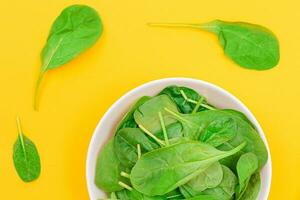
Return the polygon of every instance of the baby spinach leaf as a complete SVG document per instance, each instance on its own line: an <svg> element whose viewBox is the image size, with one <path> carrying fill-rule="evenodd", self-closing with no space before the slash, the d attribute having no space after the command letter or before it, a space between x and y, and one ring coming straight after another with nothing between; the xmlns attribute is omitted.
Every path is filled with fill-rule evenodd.
<svg viewBox="0 0 300 200"><path fill-rule="evenodd" d="M114 139L112 139L106 144L105 144L100 153L97 159L96 167L95 182L95 183L98 187L106 192L113 192L118 191L124 189L118 183L119 181L126 182L127 180L120 175L121 172L125 170L123 166L121 164L116 154L115 155L114 144Z"/></svg>
<svg viewBox="0 0 300 200"><path fill-rule="evenodd" d="M101 36L103 28L101 20L96 10L88 6L82 5L73 5L64 9L54 22L51 29L48 37L47 42L42 51L41 56L42 65L40 70L40 74L37 82L34 100L34 107L37 111L38 107L37 101L38 95L38 91L43 78L46 72L49 70L57 68L65 64L70 61L76 57L84 51L92 46L98 39Z"/></svg>
<svg viewBox="0 0 300 200"><path fill-rule="evenodd" d="M182 90L184 93L189 99L194 101L197 102L202 96L200 95L194 90L190 88L179 86L173 85L175 86L169 86L162 90L159 94L165 94L169 96L176 104L181 112L187 114L192 112L196 105L196 104L186 100L182 94ZM208 109L206 107L200 106L201 107L197 110L200 111ZM203 104L207 104L207 103L204 97L203 103L202 101Z"/></svg>
<svg viewBox="0 0 300 200"><path fill-rule="evenodd" d="M152 97L146 96L144 96L142 97L136 101L136 102L129 110L125 115L118 126L117 131L123 128L137 128L138 126L134 119L134 113L136 109L151 98Z"/></svg>
<svg viewBox="0 0 300 200"><path fill-rule="evenodd" d="M250 69L261 70L266 70L272 68L278 64L280 55L279 50L279 43L275 35L268 29L264 27L259 25L242 22L228 22L219 20L215 20L209 23L201 24L180 24L176 23L166 24L162 23L154 24L149 25L156 26L183 27L199 29L205 30L214 33L218 38L220 44L224 50L225 55L232 59L236 63L242 67Z"/></svg>
<svg viewBox="0 0 300 200"><path fill-rule="evenodd" d="M174 119L175 118L169 116L163 108L167 108L173 111L177 111L177 107L175 103L166 95L160 95L155 97L154 97L149 100L137 108L135 112L134 113L134 118L137 123L139 126L141 125L151 132L155 134L159 132L162 132L162 130L158 114L160 112L162 113L164 118L165 126L167 126L178 121Z"/></svg>
<svg viewBox="0 0 300 200"><path fill-rule="evenodd" d="M114 146L115 152L118 158L122 165L127 167L128 168L132 168L136 162L138 158L137 147L138 144L140 144L142 153L147 153L145 152L151 151L159 147L156 143L152 142L140 129L136 128L122 128L116 135L114 141Z"/></svg>
<svg viewBox="0 0 300 200"><path fill-rule="evenodd" d="M195 196L204 197L205 195L209 195L211 197L217 198L219 200L227 200L231 199L235 192L235 188L237 184L237 179L234 173L227 167L223 165L222 164L223 175L221 183L217 186L216 187L207 189L201 192L196 192L198 191L191 189L193 188L187 187L186 190L192 196L188 196L191 197Z"/></svg>
<svg viewBox="0 0 300 200"><path fill-rule="evenodd" d="M40 175L41 169L40 158L38 152L38 151L34 143L28 138L24 135L22 131L19 116L17 119L18 134L18 138L14 145L13 154L13 159L15 168L20 178L25 182L30 182L36 180Z"/></svg>
<svg viewBox="0 0 300 200"><path fill-rule="evenodd" d="M237 167L237 172L239 180L239 184L237 188L237 196L238 198L242 196L247 187L248 184L251 177L256 171L258 168L258 161L257 156L253 153L249 152L251 153L246 153L241 156L238 161L237 164L236 169Z"/></svg>
<svg viewBox="0 0 300 200"><path fill-rule="evenodd" d="M199 174L199 175L192 179L183 186L185 186L191 190L195 192L192 193L199 193L203 191L208 188L213 188L220 184L223 178L223 171L221 166L219 162L215 162L205 170Z"/></svg>
<svg viewBox="0 0 300 200"><path fill-rule="evenodd" d="M212 164L221 159L239 152L247 144L245 143L230 151L220 151L209 145L199 142L193 141L189 141L154 150L143 155L132 169L130 177L131 182L134 188L140 192L150 196L161 195L165 194L188 182L205 170Z"/></svg>
<svg viewBox="0 0 300 200"><path fill-rule="evenodd" d="M261 184L260 175L258 172L253 175L252 176L246 189L243 195L240 199L241 200L256 200L260 190Z"/></svg>

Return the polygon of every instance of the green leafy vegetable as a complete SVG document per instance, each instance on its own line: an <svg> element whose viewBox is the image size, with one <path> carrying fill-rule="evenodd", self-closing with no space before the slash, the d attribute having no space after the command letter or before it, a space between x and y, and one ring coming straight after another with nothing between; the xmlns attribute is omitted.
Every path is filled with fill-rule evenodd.
<svg viewBox="0 0 300 200"><path fill-rule="evenodd" d="M186 114L190 113L194 110L196 105L195 102L198 102L199 100L202 96L198 94L195 90L186 87L172 86L168 86L159 93L160 94L165 94L169 96L176 104L181 112ZM204 97L204 99L201 105L197 110L198 111L202 111L207 109L207 105L208 106L206 101Z"/></svg>
<svg viewBox="0 0 300 200"><path fill-rule="evenodd" d="M45 74L48 70L54 69L63 65L70 61L76 57L81 53L92 46L98 39L101 35L103 29L101 20L96 10L90 7L83 5L73 5L64 9L54 22L49 34L46 45L45 45L41 54L42 65L40 70L40 74L37 82L34 100L34 107L37 111L38 107L37 101L38 95L38 91L43 78Z"/></svg>
<svg viewBox="0 0 300 200"><path fill-rule="evenodd" d="M246 190L245 191L243 195L240 199L241 200L256 200L259 193L259 192L261 185L260 175L259 173L255 173L251 178L248 185Z"/></svg>
<svg viewBox="0 0 300 200"><path fill-rule="evenodd" d="M261 70L266 70L272 68L278 64L280 55L279 50L279 43L275 35L268 29L264 27L259 25L242 22L228 22L219 20L215 20L209 23L201 24L189 24L169 23L165 23L151 24L149 25L156 26L179 27L183 27L199 29L207 31L212 32L218 37L220 44L224 50L224 53L236 63L242 67L250 69Z"/></svg>
<svg viewBox="0 0 300 200"><path fill-rule="evenodd" d="M114 141L112 138L102 149L99 156L97 160L96 169L95 182L97 186L107 192L113 192L118 191L123 189L123 187L119 185L120 180L122 182L126 182L127 180L121 176L121 172L125 170L118 159L117 155L115 154L114 147Z"/></svg>
<svg viewBox="0 0 300 200"><path fill-rule="evenodd" d="M221 182L223 178L223 171L221 166L219 162L215 162L205 170L199 174L199 175L192 179L184 185L186 190L191 191L193 191L193 193L197 193L197 194L203 191L208 188L213 188L219 185Z"/></svg>
<svg viewBox="0 0 300 200"><path fill-rule="evenodd" d="M128 167L128 168L132 168L138 159L138 156L137 145L140 144L142 154L143 153L147 153L145 152L151 151L159 147L156 143L152 142L140 129L136 128L124 128L119 131L115 137L114 142L114 148L117 156L122 165Z"/></svg>
<svg viewBox="0 0 300 200"><path fill-rule="evenodd" d="M144 96L137 100L137 101L130 109L123 118L118 126L117 130L119 130L123 128L137 128L138 126L134 119L134 113L137 108L150 99L150 97L146 96Z"/></svg>
<svg viewBox="0 0 300 200"><path fill-rule="evenodd" d="M238 199L242 196L246 189L248 184L251 177L255 172L258 168L258 161L257 156L253 153L244 153L239 159L237 163L237 172L239 180L239 184L237 188L237 195Z"/></svg>
<svg viewBox="0 0 300 200"><path fill-rule="evenodd" d="M174 119L175 118L169 116L163 108L167 108L174 111L177 111L177 107L171 99L166 95L160 95L155 97L154 97L149 100L142 105L137 108L134 114L134 118L138 125L141 126L141 125L148 130L153 133L162 132L162 129L159 118L158 113L161 112L164 118L165 125L167 126L178 121Z"/></svg>
<svg viewBox="0 0 300 200"><path fill-rule="evenodd" d="M98 156L95 181L97 186L104 191L110 193L110 198L118 200L180 200L184 199L195 200L253 200L257 197L260 187L260 181L259 172L262 166L266 163L268 156L266 148L255 127L245 115L239 111L227 109L222 110L211 106L205 99L192 89L178 86L169 86L156 96L140 98L129 110L118 126L113 138L103 147Z"/></svg>
<svg viewBox="0 0 300 200"><path fill-rule="evenodd" d="M34 143L28 138L24 135L22 131L19 116L17 119L18 134L18 138L14 145L13 154L14 165L17 172L20 178L25 182L30 182L36 180L40 175L41 169L40 158L38 152L38 151Z"/></svg>
<svg viewBox="0 0 300 200"><path fill-rule="evenodd" d="M175 189L179 186L184 184L198 175L209 167L213 163L221 159L234 154L241 150L246 144L245 142L233 150L225 152L218 150L204 143L191 141L192 142L184 142L166 147L155 150L145 154L141 158L132 169L130 179L134 188L140 192L150 196L161 195L165 194Z"/></svg>

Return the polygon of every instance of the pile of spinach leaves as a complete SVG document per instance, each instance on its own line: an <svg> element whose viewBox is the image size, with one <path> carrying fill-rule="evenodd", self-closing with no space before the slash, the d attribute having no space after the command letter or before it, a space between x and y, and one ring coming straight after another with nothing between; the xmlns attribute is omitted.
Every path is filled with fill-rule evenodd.
<svg viewBox="0 0 300 200"><path fill-rule="evenodd" d="M266 147L255 128L243 113L233 110L216 108L208 103L206 99L191 88L175 86L168 86L155 97L141 97L131 108L121 121L114 136L101 150L97 159L95 182L97 186L109 195L110 199L131 200L173 200L177 199L202 200L253 200L257 198L260 188L260 170L265 164L268 158Z"/></svg>

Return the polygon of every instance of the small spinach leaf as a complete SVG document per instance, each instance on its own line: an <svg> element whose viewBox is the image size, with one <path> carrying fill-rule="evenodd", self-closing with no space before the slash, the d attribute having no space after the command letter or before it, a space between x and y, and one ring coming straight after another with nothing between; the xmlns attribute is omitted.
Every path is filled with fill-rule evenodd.
<svg viewBox="0 0 300 200"><path fill-rule="evenodd" d="M199 29L205 30L214 33L218 38L220 44L224 50L225 55L232 59L236 63L242 67L250 69L261 70L266 70L272 68L278 64L280 55L279 50L279 43L275 35L268 29L264 27L259 25L242 22L228 22L220 20L215 20L209 23L201 24L182 24L174 23L164 24L166 23L151 24L149 25L155 26L178 27L183 27Z"/></svg>
<svg viewBox="0 0 300 200"><path fill-rule="evenodd" d="M46 72L49 70L57 68L65 64L70 61L76 57L84 51L92 46L98 39L101 36L103 28L101 20L96 10L88 6L82 5L73 5L64 9L54 22L51 29L48 37L47 42L42 51L41 55L42 65L40 70L40 74L37 83L35 92L34 103L34 107L36 111L38 108L37 100L38 96L38 91L43 78Z"/></svg>
<svg viewBox="0 0 300 200"><path fill-rule="evenodd" d="M130 179L134 188L140 192L150 196L161 195L165 194L188 182L205 170L212 164L221 159L239 152L247 144L245 143L230 151L220 151L209 145L199 142L191 141L189 142L184 142L155 150L144 154L137 162L131 172Z"/></svg>
<svg viewBox="0 0 300 200"><path fill-rule="evenodd" d="M17 119L18 134L18 138L14 145L13 154L14 165L17 172L20 178L25 182L30 182L35 180L40 176L41 168L40 159L37 148L36 147L34 143L28 138L24 135L22 131L19 116Z"/></svg>
<svg viewBox="0 0 300 200"><path fill-rule="evenodd" d="M252 176L246 189L243 195L240 199L241 200L256 200L260 190L261 184L260 175L258 172L253 175Z"/></svg>
<svg viewBox="0 0 300 200"><path fill-rule="evenodd" d="M258 161L257 156L253 153L244 153L239 159L236 166L239 182L239 184L237 188L237 195L238 197L242 196L247 187L248 184L251 177L256 171L258 168Z"/></svg>
<svg viewBox="0 0 300 200"><path fill-rule="evenodd" d="M223 171L221 166L219 162L216 162L210 166L205 170L199 174L199 175L192 179L184 185L195 193L199 193L203 191L208 188L213 188L220 184L223 178Z"/></svg>
<svg viewBox="0 0 300 200"><path fill-rule="evenodd" d="M128 168L132 168L136 162L138 158L137 147L138 144L140 144L142 153L145 153L153 150L159 147L156 143L152 142L139 128L123 128L117 133L114 139L114 146L115 152L120 161L122 165L127 167Z"/></svg>
<svg viewBox="0 0 300 200"><path fill-rule="evenodd" d="M118 191L123 189L124 188L119 185L119 181L125 182L128 181L119 174L123 171L126 171L124 167L121 164L116 154L115 155L114 144L114 139L112 139L106 144L105 144L100 153L98 156L96 165L95 182L96 186L102 189L106 192L113 192Z"/></svg>
<svg viewBox="0 0 300 200"><path fill-rule="evenodd" d="M174 119L175 118L169 116L163 108L167 108L173 111L177 111L177 107L175 103L166 95L160 95L155 97L154 97L149 100L137 108L135 112L134 113L134 118L137 123L139 126L141 125L151 132L155 134L159 132L162 132L162 130L158 114L160 112L162 113L164 118L165 126L167 126L178 121Z"/></svg>

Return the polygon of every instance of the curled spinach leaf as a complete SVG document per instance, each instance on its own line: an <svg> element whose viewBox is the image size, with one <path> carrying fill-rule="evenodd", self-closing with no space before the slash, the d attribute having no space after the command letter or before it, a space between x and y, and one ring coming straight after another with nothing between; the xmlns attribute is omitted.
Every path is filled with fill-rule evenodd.
<svg viewBox="0 0 300 200"><path fill-rule="evenodd" d="M231 151L220 151L209 145L199 142L191 141L189 142L184 142L155 150L145 154L137 162L131 172L130 179L134 188L140 192L150 196L161 195L165 194L188 182L205 170L212 164L221 159L239 152L247 143L243 143Z"/></svg>
<svg viewBox="0 0 300 200"><path fill-rule="evenodd" d="M165 23L151 24L149 25L156 26L179 27L183 27L199 29L208 31L214 33L218 38L220 44L224 50L225 55L232 59L236 63L242 67L250 69L261 70L266 70L272 68L278 64L280 56L279 49L279 44L278 40L274 34L268 29L264 27L259 25L242 22L228 22L220 20L215 20L209 23L201 24L189 24L169 23Z"/></svg>
<svg viewBox="0 0 300 200"><path fill-rule="evenodd" d="M48 37L47 42L42 51L41 56L42 65L40 70L40 74L37 83L35 92L34 103L34 107L36 111L38 108L37 100L38 96L38 92L41 83L46 72L49 70L57 68L65 64L70 61L76 57L84 51L92 46L98 39L101 36L103 28L101 20L96 10L88 6L82 5L73 5L64 9L54 22L51 29Z"/></svg>

